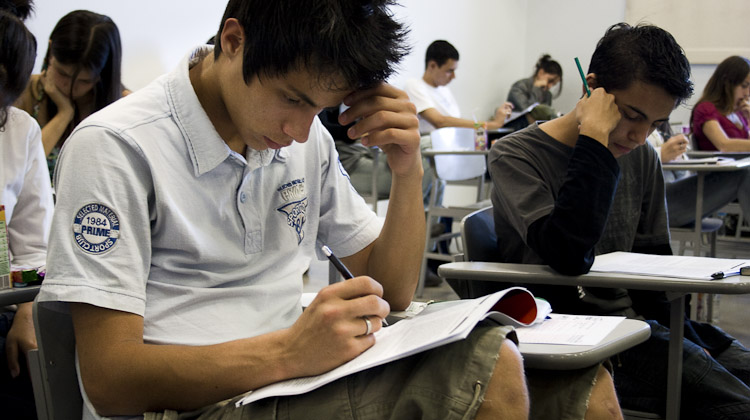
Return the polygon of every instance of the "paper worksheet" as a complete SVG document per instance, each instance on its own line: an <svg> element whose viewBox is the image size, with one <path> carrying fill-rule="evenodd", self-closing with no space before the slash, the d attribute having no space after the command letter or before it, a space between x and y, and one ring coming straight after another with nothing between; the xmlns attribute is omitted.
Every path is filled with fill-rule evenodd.
<svg viewBox="0 0 750 420"><path fill-rule="evenodd" d="M596 345L615 329L626 317L616 316L602 316L557 314L553 313L548 315L548 319L541 323L536 323L532 326L516 328L516 332L520 343L537 344L580 345Z"/></svg>
<svg viewBox="0 0 750 420"><path fill-rule="evenodd" d="M602 272L622 273L691 279L711 280L714 273L721 272L727 274L739 272L740 267L750 265L750 260L738 259L726 259L703 257L664 255L656 255L622 252L614 252L596 256L590 271Z"/></svg>
<svg viewBox="0 0 750 420"><path fill-rule="evenodd" d="M669 169L669 165L673 163L677 165L692 164L698 165L703 164L715 164L732 163L735 159L727 157L708 157L704 158L693 158L681 160L676 160L672 162L663 165L665 169Z"/></svg>

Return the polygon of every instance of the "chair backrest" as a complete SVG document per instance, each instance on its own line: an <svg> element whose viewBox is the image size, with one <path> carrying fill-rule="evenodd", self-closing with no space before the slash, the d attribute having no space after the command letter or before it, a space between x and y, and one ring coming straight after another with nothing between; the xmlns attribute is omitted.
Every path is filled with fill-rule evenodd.
<svg viewBox="0 0 750 420"><path fill-rule="evenodd" d="M493 208L491 206L480 209L465 216L461 221L461 235L464 248L464 261L499 262L499 250L497 246L497 238L494 226ZM458 296L463 299L480 297L495 292L501 288L513 286L510 284L491 281L471 280L445 279Z"/></svg>
<svg viewBox="0 0 750 420"><path fill-rule="evenodd" d="M37 415L40 420L77 419L82 418L83 400L80 392L75 363L75 340L72 321L70 314L49 308L34 301L33 306L33 317L36 333L38 348L35 359L34 354L30 354L30 366L37 410Z"/></svg>
<svg viewBox="0 0 750 420"><path fill-rule="evenodd" d="M439 155L434 157L436 176L444 181L461 181L479 177L484 175L486 171L486 155ZM440 151L464 151L475 150L475 130L470 128L448 127L433 130L430 135L433 150Z"/></svg>
<svg viewBox="0 0 750 420"><path fill-rule="evenodd" d="M461 231L464 247L464 261L483 261L487 262L496 261L498 255L497 238L494 226L493 209L491 206L476 211L464 217L461 221Z"/></svg>

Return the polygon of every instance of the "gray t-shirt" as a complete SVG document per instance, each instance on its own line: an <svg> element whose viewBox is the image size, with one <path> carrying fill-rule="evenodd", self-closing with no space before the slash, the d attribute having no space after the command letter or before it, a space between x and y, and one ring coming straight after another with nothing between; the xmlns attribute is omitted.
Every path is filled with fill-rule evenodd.
<svg viewBox="0 0 750 420"><path fill-rule="evenodd" d="M551 137L535 125L504 138L492 147L489 158L490 171L494 185L492 198L500 253L497 259L504 262L542 264L548 263L529 246L527 235L530 225L553 212L561 188L568 177L583 177L591 175L579 161L576 168L569 167L574 150ZM610 163L614 171L619 164L620 174L613 200L609 194L598 194L603 187L612 187L611 182L597 185L597 177L591 180L592 189L574 198L567 206L572 209L581 208L584 215L584 209L609 207L609 214L601 221L606 221L598 239L571 228L562 238L549 238L557 244L588 239L595 243L595 255L616 251L630 251L670 244L664 195L664 183L658 158L651 146L645 145ZM582 312L634 314L629 309L632 303L624 289L593 290L593 296L587 294L587 288L564 292L559 288L549 288L568 304L576 306L571 300L577 299L592 306ZM590 161L591 170L606 170L608 165L598 161ZM598 222L591 220L578 220L583 227ZM608 152L599 145L589 147L595 151L598 146L605 154L599 156L606 158ZM582 155L597 158L596 153Z"/></svg>

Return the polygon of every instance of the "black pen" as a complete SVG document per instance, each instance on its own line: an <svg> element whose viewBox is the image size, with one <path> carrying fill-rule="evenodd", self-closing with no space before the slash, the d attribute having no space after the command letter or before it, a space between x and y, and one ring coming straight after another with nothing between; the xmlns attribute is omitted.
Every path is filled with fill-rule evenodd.
<svg viewBox="0 0 750 420"><path fill-rule="evenodd" d="M731 272L726 273L722 271L716 272L711 275L711 278L715 280L722 279L727 277L740 275L745 276L750 275L750 266L741 267L739 271Z"/></svg>
<svg viewBox="0 0 750 420"><path fill-rule="evenodd" d="M343 263L340 259L333 254L329 247L323 244L322 250L327 257L330 261L336 268L346 281L354 277L347 267ZM389 326L389 324L385 318L381 318L381 321L384 326Z"/></svg>
<svg viewBox="0 0 750 420"><path fill-rule="evenodd" d="M334 255L330 249L330 248L323 244L322 248L323 252L343 277L346 280L350 279L354 277L352 274L339 258Z"/></svg>

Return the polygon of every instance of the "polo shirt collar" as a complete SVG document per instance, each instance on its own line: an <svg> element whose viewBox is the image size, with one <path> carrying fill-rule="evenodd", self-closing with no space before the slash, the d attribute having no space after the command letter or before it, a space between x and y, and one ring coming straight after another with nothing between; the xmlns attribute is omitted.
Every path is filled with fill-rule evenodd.
<svg viewBox="0 0 750 420"><path fill-rule="evenodd" d="M255 168L269 165L275 158L280 162L284 162L289 154L285 149L257 151L249 148L246 156L241 157L232 151L218 133L201 105L189 78L189 69L208 54L213 52L213 47L207 46L202 46L195 49L182 60L178 66L169 76L167 86L167 93L175 120L182 130L194 169L195 175L199 176L214 169L232 155L247 161L248 166Z"/></svg>

